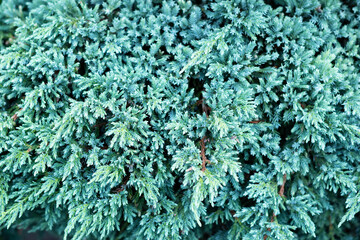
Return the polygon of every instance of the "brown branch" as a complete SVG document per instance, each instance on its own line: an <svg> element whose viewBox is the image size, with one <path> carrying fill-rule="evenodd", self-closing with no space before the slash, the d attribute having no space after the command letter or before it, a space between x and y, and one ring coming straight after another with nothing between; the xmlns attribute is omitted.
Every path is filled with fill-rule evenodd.
<svg viewBox="0 0 360 240"><path fill-rule="evenodd" d="M19 111L14 114L11 118L14 122L15 121L18 119L18 114L16 114L22 110L22 108L20 108Z"/></svg>
<svg viewBox="0 0 360 240"><path fill-rule="evenodd" d="M202 104L203 100L204 99L201 99L197 101L196 104L197 105L198 105Z"/></svg>
<svg viewBox="0 0 360 240"><path fill-rule="evenodd" d="M274 212L271 219L271 222L274 222L276 216ZM263 239L266 240L268 236L265 234ZM268 230L266 231L269 231L270 233L271 229L270 227L266 229Z"/></svg>
<svg viewBox="0 0 360 240"><path fill-rule="evenodd" d="M191 167L187 169L186 168L186 172L192 171L193 169L193 167Z"/></svg>
<svg viewBox="0 0 360 240"><path fill-rule="evenodd" d="M286 180L287 175L285 173L283 176L283 182L278 193L281 197L285 197L284 193ZM274 212L271 219L271 222L274 222L276 216ZM268 236L265 233L264 238L264 240L266 240ZM271 230L270 228L266 228L268 229L266 230L270 232Z"/></svg>
<svg viewBox="0 0 360 240"><path fill-rule="evenodd" d="M17 113L16 113L10 118L14 121L16 121L18 117Z"/></svg>
<svg viewBox="0 0 360 240"><path fill-rule="evenodd" d="M210 163L210 160L207 159L205 154L206 148L205 144L206 138L206 136L204 136L201 140L201 149L202 165L202 171L204 172L206 169L206 163Z"/></svg>
<svg viewBox="0 0 360 240"><path fill-rule="evenodd" d="M113 193L119 193L125 190L125 188L130 178L130 177L129 173L128 175L126 175L118 187L116 187L110 191Z"/></svg>
<svg viewBox="0 0 360 240"><path fill-rule="evenodd" d="M276 216L274 212L271 219L271 222L274 222ZM264 240L266 240L268 236L266 234L264 237ZM266 228L268 229L266 230L270 232L272 230L270 228Z"/></svg>
<svg viewBox="0 0 360 240"><path fill-rule="evenodd" d="M240 142L236 136L232 136L231 139L235 139L239 144Z"/></svg>
<svg viewBox="0 0 360 240"><path fill-rule="evenodd" d="M233 215L231 216L235 218L235 220L238 220L238 217L234 217L234 215L237 213L233 210L230 210L230 214Z"/></svg>
<svg viewBox="0 0 360 240"><path fill-rule="evenodd" d="M333 226L332 222L331 215L329 215L329 235L333 235L332 230L333 232Z"/></svg>
<svg viewBox="0 0 360 240"><path fill-rule="evenodd" d="M109 148L108 145L104 145L106 146L100 147L100 149L105 150L107 150Z"/></svg>
<svg viewBox="0 0 360 240"><path fill-rule="evenodd" d="M249 121L249 123L257 124L263 121L261 120L252 120L254 121Z"/></svg>
<svg viewBox="0 0 360 240"><path fill-rule="evenodd" d="M322 11L322 6L320 5L316 8L315 9L316 11L320 13L322 13L323 9Z"/></svg>
<svg viewBox="0 0 360 240"><path fill-rule="evenodd" d="M206 115L206 116L208 119L211 109L206 103L205 105L205 100L204 98L202 99L197 101L196 104L199 105L201 104L202 108L202 110Z"/></svg>
<svg viewBox="0 0 360 240"><path fill-rule="evenodd" d="M133 106L135 106L135 104L132 100L128 100L126 104L126 108L127 108L132 105Z"/></svg>
<svg viewBox="0 0 360 240"><path fill-rule="evenodd" d="M208 160L205 153L206 151L206 147L205 143L210 140L205 136L201 139L200 143L201 147L201 152L200 154L202 158L202 167L201 171L204 172L206 169L206 163L211 163L210 160ZM208 105L205 104L205 100L203 97L200 101L199 99L196 104L199 105L201 104L202 108L202 110L206 115L206 116L208 119L211 109Z"/></svg>
<svg viewBox="0 0 360 240"><path fill-rule="evenodd" d="M83 146L83 149L87 152L88 152L94 148L90 146ZM108 145L105 144L104 146L100 147L98 147L102 150L107 150L109 148Z"/></svg>
<svg viewBox="0 0 360 240"><path fill-rule="evenodd" d="M104 121L106 122L103 122L93 125L94 128L96 128L104 126L109 122Z"/></svg>
<svg viewBox="0 0 360 240"><path fill-rule="evenodd" d="M283 176L283 182L279 191L279 195L282 197L286 197L284 195L284 191L286 180L287 175L285 173Z"/></svg>

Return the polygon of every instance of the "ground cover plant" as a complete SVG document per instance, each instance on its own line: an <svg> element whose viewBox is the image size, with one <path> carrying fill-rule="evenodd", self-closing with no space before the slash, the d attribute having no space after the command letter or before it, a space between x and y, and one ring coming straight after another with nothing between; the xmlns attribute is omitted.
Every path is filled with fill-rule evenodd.
<svg viewBox="0 0 360 240"><path fill-rule="evenodd" d="M67 239L311 239L358 239L360 228L358 213L360 209L359 155L360 131L360 58L359 1L343 0L215 0L211 1L109 0L44 0L22 1L2 0L0 7L0 229L25 229L35 231L51 231Z"/></svg>

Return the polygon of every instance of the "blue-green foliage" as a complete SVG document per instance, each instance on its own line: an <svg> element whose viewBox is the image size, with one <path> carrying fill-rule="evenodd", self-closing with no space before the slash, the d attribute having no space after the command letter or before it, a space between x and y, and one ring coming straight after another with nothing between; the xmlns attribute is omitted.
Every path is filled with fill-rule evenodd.
<svg viewBox="0 0 360 240"><path fill-rule="evenodd" d="M26 14L28 9L26 4L31 0L2 0L0 3L0 50L5 47L10 45L14 40L14 32L15 28L21 19L23 19Z"/></svg>
<svg viewBox="0 0 360 240"><path fill-rule="evenodd" d="M360 1L341 0L215 0L211 1L99 0L61 0L53 1L35 0L27 3L28 17L21 19L17 1L3 1L2 5L13 7L0 13L10 17L0 23L16 22L18 27L12 44L0 52L0 227L53 231L69 239L247 239L357 239L360 233L357 214L360 210L359 158L360 134L360 38L359 21Z"/></svg>

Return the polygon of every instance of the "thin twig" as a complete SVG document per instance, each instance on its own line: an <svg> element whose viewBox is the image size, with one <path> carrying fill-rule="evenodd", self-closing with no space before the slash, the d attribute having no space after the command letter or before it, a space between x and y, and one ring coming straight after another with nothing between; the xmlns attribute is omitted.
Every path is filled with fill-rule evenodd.
<svg viewBox="0 0 360 240"><path fill-rule="evenodd" d="M252 120L254 121L249 121L249 123L256 124L260 123L262 121L260 120Z"/></svg>
<svg viewBox="0 0 360 240"><path fill-rule="evenodd" d="M284 193L286 180L287 176L285 173L283 176L283 182L278 193L281 197L285 197ZM271 222L275 222L274 221L276 217L275 213L273 213L271 220ZM264 240L266 240L268 236L265 233L264 238ZM268 229L266 230L270 232L271 230L270 228L266 228Z"/></svg>
<svg viewBox="0 0 360 240"><path fill-rule="evenodd" d="M200 144L201 146L201 151L202 163L202 167L201 171L204 172L206 169L206 163L211 163L210 160L208 160L205 154L206 150L206 146L205 143L209 140L205 135L201 140ZM211 108L205 104L205 99L203 98L197 102L197 105L200 105L201 103L202 109L202 110L206 115L207 119L209 117L209 113L211 110Z"/></svg>
<svg viewBox="0 0 360 240"><path fill-rule="evenodd" d="M16 121L18 118L18 113L23 109L21 108L10 118L14 121Z"/></svg>
<svg viewBox="0 0 360 240"><path fill-rule="evenodd" d="M206 169L206 163L210 163L210 160L207 159L205 154L206 148L205 144L206 138L206 136L204 136L201 140L201 149L202 165L202 171L204 172Z"/></svg>

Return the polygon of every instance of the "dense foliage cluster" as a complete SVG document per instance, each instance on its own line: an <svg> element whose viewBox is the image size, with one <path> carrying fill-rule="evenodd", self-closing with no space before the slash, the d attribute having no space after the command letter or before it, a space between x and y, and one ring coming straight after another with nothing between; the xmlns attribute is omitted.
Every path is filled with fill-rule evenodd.
<svg viewBox="0 0 360 240"><path fill-rule="evenodd" d="M360 210L360 49L360 0L220 0L207 1L113 0L45 0L21 1L3 0L0 6L0 97L0 228L54 231L68 239L276 239L358 239L360 232L359 217L354 215Z"/></svg>
<svg viewBox="0 0 360 240"><path fill-rule="evenodd" d="M6 46L10 45L14 39L14 35L13 35L15 27L17 21L23 19L27 11L26 3L30 0L8 0L2 1L0 0L0 50Z"/></svg>

